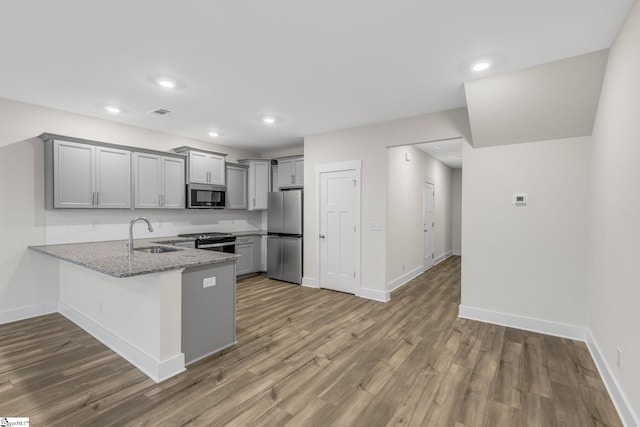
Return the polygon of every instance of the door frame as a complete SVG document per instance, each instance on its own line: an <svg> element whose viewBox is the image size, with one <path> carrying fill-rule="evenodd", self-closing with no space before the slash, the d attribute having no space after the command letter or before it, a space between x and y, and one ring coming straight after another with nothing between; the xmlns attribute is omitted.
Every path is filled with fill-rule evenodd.
<svg viewBox="0 0 640 427"><path fill-rule="evenodd" d="M356 229L355 234L355 253L354 257L355 263L354 268L356 273L354 280L356 295L361 286L361 182L361 174L362 160L354 160L342 162L322 164L315 165L315 233L313 237L313 243L316 251L315 258L317 281L317 288L321 288L321 253L319 233L321 217L321 173L348 171L354 171L356 175L354 214L354 221Z"/></svg>
<svg viewBox="0 0 640 427"><path fill-rule="evenodd" d="M430 235L431 241L432 259L432 263L429 267L425 267L424 260L425 256L424 252L425 244L425 233L423 232L423 245L422 267L424 271L425 271L431 268L435 265L435 229L436 231L435 222L435 211L436 213L435 204L435 180L430 177L424 177L422 185L422 192L423 196L422 205L422 219L424 220L425 201L424 198L424 185L429 183L432 187L433 191L433 201L432 205L433 213L433 223L432 232Z"/></svg>

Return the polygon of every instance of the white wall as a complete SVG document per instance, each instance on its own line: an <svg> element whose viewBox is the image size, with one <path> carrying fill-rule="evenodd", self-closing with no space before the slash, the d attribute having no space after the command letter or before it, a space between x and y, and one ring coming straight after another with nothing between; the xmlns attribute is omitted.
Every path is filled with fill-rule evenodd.
<svg viewBox="0 0 640 427"><path fill-rule="evenodd" d="M453 255L461 255L462 241L461 229L462 225L462 168L452 169L452 179L451 202L451 244Z"/></svg>
<svg viewBox="0 0 640 427"><path fill-rule="evenodd" d="M640 324L640 271L638 267L638 256L640 252L640 169L638 165L640 152L640 3L636 2L611 49L593 136L591 223L589 229L591 240L589 280L590 289L589 302L594 311L590 329L613 375L626 396L636 415L636 423L640 424L640 346L637 329ZM623 351L622 365L619 369L616 364L616 348Z"/></svg>
<svg viewBox="0 0 640 427"><path fill-rule="evenodd" d="M589 137L577 138L474 149L466 143L463 149L463 213L462 306L572 325L587 326L588 306L586 289L589 222L587 213L590 190L588 181L591 144ZM512 193L528 193L529 205L522 207L512 206Z"/></svg>
<svg viewBox="0 0 640 427"><path fill-rule="evenodd" d="M591 135L607 60L608 51L606 49L499 75L488 77L465 83L465 91L471 126L474 147L480 147L574 137Z"/></svg>
<svg viewBox="0 0 640 427"><path fill-rule="evenodd" d="M443 257L451 251L451 168L413 146L389 147L389 184L388 191L386 248L387 250L386 273L387 284L413 271L422 267L424 242L423 223L423 183L427 176L434 184L435 196L434 203L435 207L434 218L435 225L434 248L434 258ZM407 152L411 161L404 160Z"/></svg>
<svg viewBox="0 0 640 427"><path fill-rule="evenodd" d="M315 228L316 215L315 210L315 165L355 160L362 160L361 203L361 287L376 292L386 293L386 226L380 231L371 231L369 225L374 220L386 225L388 166L388 158L387 147L460 137L469 140L469 127L467 113L465 107L442 112L306 137L304 146L305 164L305 194L304 207L305 211L304 234L304 275L306 280L316 281L319 275L316 270L317 234Z"/></svg>
<svg viewBox="0 0 640 427"><path fill-rule="evenodd" d="M29 252L28 246L45 244L45 225L47 217L44 207L44 154L43 143L36 137L45 132L113 143L167 151L174 147L186 145L229 153L230 162L243 157L259 157L258 153L253 153L130 126L4 99L0 99L0 115L2 122L0 129L0 235L2 239L0 246L0 322L26 315L33 315L46 311L42 305L56 306L59 296L57 261ZM57 220L65 213L56 213ZM32 310L27 309L31 306L38 306Z"/></svg>

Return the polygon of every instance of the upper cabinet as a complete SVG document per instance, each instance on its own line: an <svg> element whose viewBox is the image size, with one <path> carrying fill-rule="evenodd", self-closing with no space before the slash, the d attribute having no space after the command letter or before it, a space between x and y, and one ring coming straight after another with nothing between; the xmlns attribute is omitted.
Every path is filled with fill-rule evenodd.
<svg viewBox="0 0 640 427"><path fill-rule="evenodd" d="M192 183L222 185L226 185L225 177L226 173L225 162L225 154L185 147L174 148L174 152L187 154L187 170L188 182Z"/></svg>
<svg viewBox="0 0 640 427"><path fill-rule="evenodd" d="M285 188L304 187L304 157L300 156L293 156L291 157L277 159L278 163L278 188Z"/></svg>
<svg viewBox="0 0 640 427"><path fill-rule="evenodd" d="M46 134L41 137L45 142L45 152L46 208L131 208L131 152L126 150L106 145L101 146L55 138Z"/></svg>
<svg viewBox="0 0 640 427"><path fill-rule="evenodd" d="M133 157L134 185L134 208L169 209L185 209L185 159L181 157L142 152L134 152Z"/></svg>
<svg viewBox="0 0 640 427"><path fill-rule="evenodd" d="M248 209L248 190L247 186L248 178L248 166L239 164L226 163L226 181L227 185L226 198L226 209Z"/></svg>
<svg viewBox="0 0 640 427"><path fill-rule="evenodd" d="M271 163L271 159L244 159L239 161L240 163L248 166L248 210L263 210L267 209L267 204L268 192L270 191Z"/></svg>

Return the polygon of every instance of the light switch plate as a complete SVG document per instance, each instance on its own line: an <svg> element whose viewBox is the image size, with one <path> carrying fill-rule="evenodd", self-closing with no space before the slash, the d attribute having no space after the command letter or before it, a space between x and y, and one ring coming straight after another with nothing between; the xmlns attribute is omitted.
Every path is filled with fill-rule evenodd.
<svg viewBox="0 0 640 427"><path fill-rule="evenodd" d="M211 287L216 286L216 277L214 276L215 277L204 278L203 281L203 288Z"/></svg>
<svg viewBox="0 0 640 427"><path fill-rule="evenodd" d="M370 230L373 231L381 231L382 229L381 223L378 221L372 221L370 224Z"/></svg>

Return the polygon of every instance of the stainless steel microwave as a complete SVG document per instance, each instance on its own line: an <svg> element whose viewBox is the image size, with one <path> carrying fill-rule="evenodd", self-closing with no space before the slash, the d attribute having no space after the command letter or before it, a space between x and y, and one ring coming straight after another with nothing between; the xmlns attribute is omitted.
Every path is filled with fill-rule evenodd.
<svg viewBox="0 0 640 427"><path fill-rule="evenodd" d="M226 187L202 184L187 184L187 209L221 209L225 208Z"/></svg>

